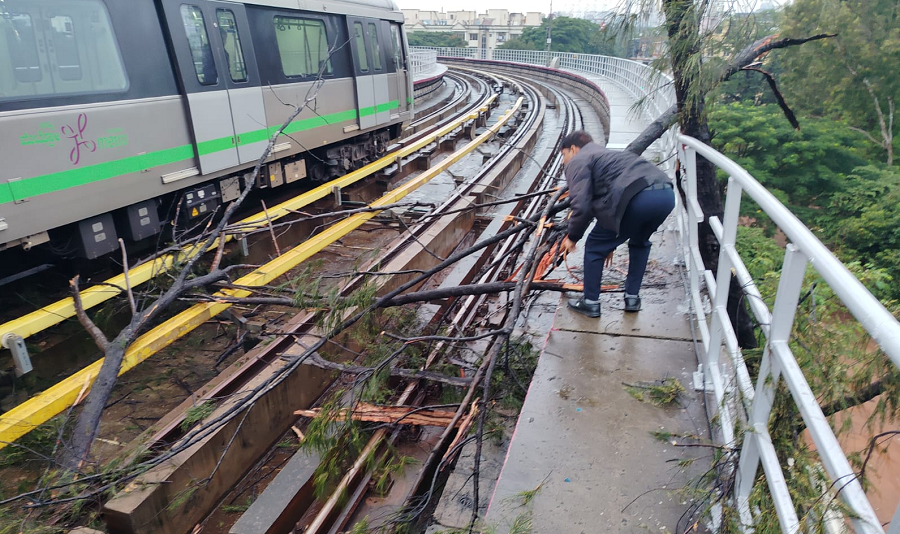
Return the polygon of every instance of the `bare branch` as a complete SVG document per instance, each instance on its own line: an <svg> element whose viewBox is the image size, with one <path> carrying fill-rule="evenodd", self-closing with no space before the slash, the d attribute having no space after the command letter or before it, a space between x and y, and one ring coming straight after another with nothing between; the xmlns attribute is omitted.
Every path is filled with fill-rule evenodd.
<svg viewBox="0 0 900 534"><path fill-rule="evenodd" d="M862 134L865 136L871 141L876 144L880 145L883 143L878 140L868 132L860 128L849 126L847 127L852 130Z"/></svg>
<svg viewBox="0 0 900 534"><path fill-rule="evenodd" d="M137 311L134 296L130 282L129 273L129 264L125 244L123 239L119 237L118 242L119 242L122 256L123 272L125 281L126 291L132 315L136 314Z"/></svg>
<svg viewBox="0 0 900 534"><path fill-rule="evenodd" d="M74 306L78 320L87 331L97 345L102 351L106 352L109 346L109 342L104 334L88 316L84 309L80 294L79 285L79 280L80 276L76 275L70 282L71 291L73 296Z"/></svg>
<svg viewBox="0 0 900 534"><path fill-rule="evenodd" d="M787 104L782 94L778 88L776 81L771 73L757 67L748 66L741 69L745 71L753 71L761 73L767 81L775 97L778 104L793 128L800 130L800 125L793 112Z"/></svg>

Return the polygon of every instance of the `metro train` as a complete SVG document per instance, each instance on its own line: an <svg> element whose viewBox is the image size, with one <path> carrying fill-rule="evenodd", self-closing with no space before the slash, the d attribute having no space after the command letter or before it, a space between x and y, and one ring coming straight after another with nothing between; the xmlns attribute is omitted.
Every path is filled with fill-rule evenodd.
<svg viewBox="0 0 900 534"><path fill-rule="evenodd" d="M279 137L257 180L257 188L273 188L301 180L324 181L375 160L413 117L413 89L402 15L393 0L0 0L0 249L41 247L61 256L93 259L118 249L118 237L137 242L157 236L176 215L197 221L238 196L243 177L254 168L271 136L300 104L309 104Z"/></svg>

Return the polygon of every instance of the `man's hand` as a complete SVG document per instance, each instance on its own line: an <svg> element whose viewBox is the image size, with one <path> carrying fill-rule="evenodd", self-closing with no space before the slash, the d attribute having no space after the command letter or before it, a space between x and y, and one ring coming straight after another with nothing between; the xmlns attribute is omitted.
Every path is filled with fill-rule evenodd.
<svg viewBox="0 0 900 534"><path fill-rule="evenodd" d="M563 240L560 246L563 251L571 253L575 251L577 247L575 242L571 240L566 236Z"/></svg>
<svg viewBox="0 0 900 534"><path fill-rule="evenodd" d="M613 262L613 258L615 251L613 249L605 259L604 268L608 268L612 266Z"/></svg>

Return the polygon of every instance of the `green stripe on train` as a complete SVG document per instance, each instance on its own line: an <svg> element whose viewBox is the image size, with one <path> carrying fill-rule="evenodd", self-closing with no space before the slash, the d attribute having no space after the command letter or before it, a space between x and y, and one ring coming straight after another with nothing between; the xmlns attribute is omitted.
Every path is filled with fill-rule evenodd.
<svg viewBox="0 0 900 534"><path fill-rule="evenodd" d="M360 109L360 116L363 117L371 115L380 112L388 111L399 108L399 100L395 100L382 104L378 104L375 106L366 107Z"/></svg>
<svg viewBox="0 0 900 534"><path fill-rule="evenodd" d="M194 159L195 153L193 145L183 145L145 154L127 157L116 160L15 181L0 185L0 204L10 203L17 199L29 198L115 177L144 171L161 166ZM378 111L384 111L399 108L399 101L395 100L359 112L355 109L294 121L285 128L284 133L289 134L356 119L360 116L371 115ZM234 148L235 140L231 135L198 143L197 151L201 156ZM279 127L269 127L239 134L237 144L242 146L266 140L277 131Z"/></svg>

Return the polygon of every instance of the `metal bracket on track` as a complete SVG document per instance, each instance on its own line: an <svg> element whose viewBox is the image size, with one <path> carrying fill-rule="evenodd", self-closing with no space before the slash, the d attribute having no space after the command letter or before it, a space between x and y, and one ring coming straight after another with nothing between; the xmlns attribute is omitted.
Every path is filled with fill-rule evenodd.
<svg viewBox="0 0 900 534"><path fill-rule="evenodd" d="M11 351L15 365L16 375L21 376L33 370L33 368L24 338L13 333L6 333L0 341L3 347L7 348Z"/></svg>

